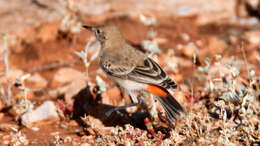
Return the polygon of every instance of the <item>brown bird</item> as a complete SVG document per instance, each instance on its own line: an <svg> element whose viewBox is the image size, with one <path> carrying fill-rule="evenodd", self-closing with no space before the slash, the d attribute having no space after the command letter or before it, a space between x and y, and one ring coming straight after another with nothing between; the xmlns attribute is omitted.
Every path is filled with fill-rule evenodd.
<svg viewBox="0 0 260 146"><path fill-rule="evenodd" d="M101 49L99 52L99 65L103 71L107 74L108 77L116 82L130 95L133 102L138 103L138 98L135 93L138 92L149 92L155 96L164 109L168 120L172 122L176 121L181 114L185 112L184 108L174 99L168 91L170 89L176 89L177 87L174 81L167 76L167 75L157 63L140 51L136 49L127 43L124 37L116 27L112 25L104 25L102 26L93 27L89 26L82 26L85 28L93 32L98 40L101 44Z"/></svg>

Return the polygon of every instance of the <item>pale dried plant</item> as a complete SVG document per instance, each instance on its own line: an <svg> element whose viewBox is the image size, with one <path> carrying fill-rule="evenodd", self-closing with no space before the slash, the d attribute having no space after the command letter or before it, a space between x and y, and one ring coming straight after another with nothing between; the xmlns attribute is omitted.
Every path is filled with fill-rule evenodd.
<svg viewBox="0 0 260 146"><path fill-rule="evenodd" d="M22 78L16 78L16 81L14 83L15 86L22 92L23 96L19 103L18 103L14 106L20 107L22 108L21 112L23 113L21 114L32 111L34 107L34 105L35 103L30 101L28 98L28 94L30 91L30 89L25 86L25 82L27 78L28 79L31 75L30 74L26 74L22 76L20 77Z"/></svg>
<svg viewBox="0 0 260 146"><path fill-rule="evenodd" d="M54 138L54 145L56 146L60 146L62 142L62 140L61 136L57 135L55 135Z"/></svg>
<svg viewBox="0 0 260 146"><path fill-rule="evenodd" d="M89 67L92 62L98 57L98 55L100 48L101 47L99 42L93 37L91 37L87 44L85 46L84 50L78 51L73 52L82 59L84 63L86 71L85 72L86 76L86 80L88 83L88 85L92 85L91 84L89 81ZM100 77L101 76L96 75L96 84L100 89L99 91L98 89L98 94L100 94L100 92L105 92L107 88L106 82ZM91 51L92 52L92 56L90 57L88 57L88 55Z"/></svg>
<svg viewBox="0 0 260 146"><path fill-rule="evenodd" d="M237 123L243 125L250 127L255 127L256 123L260 122L252 122L247 119L251 119L255 116L254 113L258 113L256 107L258 106L253 103L256 101L256 95L251 86L251 82L255 82L258 78L253 70L250 70L250 66L247 61L244 52L244 62L240 60L233 57L225 59L220 56L216 56L217 61L213 64L208 58L205 62L206 66L204 67L200 67L198 71L205 73L206 82L206 86L205 90L210 92L210 97L217 98L219 99L217 101L213 101L213 105L221 110L217 114L219 115L218 119L220 120L218 124L221 128L220 133L220 137L217 142L220 144L231 144L235 145L234 140L229 137L240 137L241 131L237 131L235 127L236 127ZM228 112L227 108L232 112L230 113L237 112L240 118L238 123L236 119L232 120L227 118ZM244 83L245 81L241 75L242 70L248 72L248 77L249 82L246 86ZM251 144L249 143L251 135L249 133L249 139L244 140L247 144ZM213 123L217 123L217 121Z"/></svg>
<svg viewBox="0 0 260 146"><path fill-rule="evenodd" d="M15 128L12 128L11 134L10 132L12 146L13 146L28 145L29 143L29 141L26 137L26 135L22 134L22 132Z"/></svg>
<svg viewBox="0 0 260 146"><path fill-rule="evenodd" d="M95 39L92 37L85 46L84 50L78 51L73 52L82 59L84 63L86 71L85 70L86 76L86 80L89 81L89 67L92 62L98 57L98 54L100 47L96 41L95 43ZM94 54L91 56L89 60L88 59L88 55L89 51L93 51L94 49Z"/></svg>
<svg viewBox="0 0 260 146"><path fill-rule="evenodd" d="M1 92L3 99L2 99L7 105L8 106L12 105L13 103L12 93L11 88L12 85L11 85L9 77L9 54L8 50L9 52L8 45L8 38L7 34L3 34L2 36L4 45L3 46L3 52L4 68L4 74L6 81L6 91L4 86L1 82L0 84Z"/></svg>

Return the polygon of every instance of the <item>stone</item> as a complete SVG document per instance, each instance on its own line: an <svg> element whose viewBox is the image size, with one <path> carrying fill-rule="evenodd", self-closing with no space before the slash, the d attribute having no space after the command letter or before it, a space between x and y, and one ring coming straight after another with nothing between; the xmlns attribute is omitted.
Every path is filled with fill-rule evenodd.
<svg viewBox="0 0 260 146"><path fill-rule="evenodd" d="M214 52L214 54L220 54L228 47L225 41L220 39L216 37L213 37L209 38L209 40L208 45L209 43L208 48L208 49L210 52Z"/></svg>
<svg viewBox="0 0 260 146"><path fill-rule="evenodd" d="M198 50L198 49L194 43L190 43L184 46L183 47L183 53L186 57L191 58L193 57L193 54L197 54Z"/></svg>
<svg viewBox="0 0 260 146"><path fill-rule="evenodd" d="M51 101L45 101L44 103L34 110L30 112L25 113L21 118L22 120L22 124L24 124L26 126L30 126L34 123L38 122L42 120L51 119L59 119L59 118L55 104Z"/></svg>
<svg viewBox="0 0 260 146"><path fill-rule="evenodd" d="M65 96L65 102L68 104L72 103L73 99L72 101L72 97L79 93L81 89L85 88L87 83L83 80L77 80L73 82L72 82L67 86L66 87L64 92Z"/></svg>
<svg viewBox="0 0 260 146"><path fill-rule="evenodd" d="M1 99L0 101L0 110L1 112L3 108L4 109L6 106L6 105Z"/></svg>
<svg viewBox="0 0 260 146"><path fill-rule="evenodd" d="M51 85L55 86L59 86L67 84L73 82L77 80L80 80L85 81L86 79L85 74L81 72L71 68L62 68L56 72L53 79L53 84Z"/></svg>
<svg viewBox="0 0 260 146"><path fill-rule="evenodd" d="M89 133L93 133L90 135L94 135L96 132L101 133L105 135L111 133L111 130L115 127L109 127L111 126L105 127L103 123L100 119L99 119L89 115L90 116L85 117L87 118L82 118L83 122L87 125L88 128L86 129Z"/></svg>
<svg viewBox="0 0 260 146"><path fill-rule="evenodd" d="M18 77L19 78L23 76L22 75L25 73L21 70L17 69L10 69L7 76L9 80L10 83L14 83ZM0 81L2 84L7 82L5 75L4 77L3 75L0 79Z"/></svg>
<svg viewBox="0 0 260 146"><path fill-rule="evenodd" d="M43 89L47 87L48 83L48 81L39 74L37 73L35 74L34 74L28 78L26 79L25 84L26 82L26 87L30 88Z"/></svg>
<svg viewBox="0 0 260 146"><path fill-rule="evenodd" d="M14 130L19 128L19 126L15 124L9 123L1 123L0 126L0 131L9 132L14 131Z"/></svg>
<svg viewBox="0 0 260 146"><path fill-rule="evenodd" d="M70 120L68 124L68 126L75 127L80 125L74 120Z"/></svg>
<svg viewBox="0 0 260 146"><path fill-rule="evenodd" d="M113 106L113 101L118 102L116 101L120 102L122 100L121 98L123 97L121 97L119 88L115 87L114 87L110 89L109 89L106 91L102 93L102 102L103 104L107 104L111 105L112 104Z"/></svg>
<svg viewBox="0 0 260 146"><path fill-rule="evenodd" d="M4 113L0 113L0 122L4 117Z"/></svg>
<svg viewBox="0 0 260 146"><path fill-rule="evenodd" d="M51 90L47 93L54 99L58 97L56 96L63 95L64 95L65 101L68 104L72 103L73 100L72 97L79 93L80 90L86 87L87 82L84 81L86 80L76 80L72 82L67 85L64 86L54 90Z"/></svg>
<svg viewBox="0 0 260 146"><path fill-rule="evenodd" d="M87 143L81 143L80 146L91 146L91 144Z"/></svg>
<svg viewBox="0 0 260 146"><path fill-rule="evenodd" d="M10 81L11 82L15 82L16 79L22 77L22 75L25 73L21 70L17 69L11 69L8 73L8 77Z"/></svg>
<svg viewBox="0 0 260 146"><path fill-rule="evenodd" d="M219 37L212 36L210 37L209 37L207 42L207 46L202 49L200 49L200 51L198 55L198 57L199 59L204 58L211 56L213 56L218 55L223 53L225 49L229 48L228 47L227 43L223 40L218 38Z"/></svg>
<svg viewBox="0 0 260 146"><path fill-rule="evenodd" d="M249 42L251 46L252 45L254 47L260 45L260 31L254 31L256 30L252 31L249 31L244 34L243 38Z"/></svg>
<svg viewBox="0 0 260 146"><path fill-rule="evenodd" d="M258 61L257 58L260 57L260 51L259 51L256 49L254 49L251 54L252 55L248 55L248 60L251 62ZM259 62L260 62L260 61L259 60Z"/></svg>
<svg viewBox="0 0 260 146"><path fill-rule="evenodd" d="M56 39L58 34L59 24L57 23L46 23L42 24L39 28L39 32L37 34L37 38L43 42L46 42L51 41Z"/></svg>
<svg viewBox="0 0 260 146"><path fill-rule="evenodd" d="M9 133L8 135L6 135L2 136L3 144L6 145L10 145L11 141L11 137Z"/></svg>

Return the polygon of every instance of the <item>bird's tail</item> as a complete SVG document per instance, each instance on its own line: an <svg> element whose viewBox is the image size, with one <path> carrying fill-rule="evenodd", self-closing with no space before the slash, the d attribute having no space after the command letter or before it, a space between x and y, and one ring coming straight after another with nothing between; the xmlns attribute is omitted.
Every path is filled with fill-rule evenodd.
<svg viewBox="0 0 260 146"><path fill-rule="evenodd" d="M153 85L149 85L148 90L149 91L156 96L157 99L164 109L168 120L171 122L175 122L181 115L186 113L184 108L179 104L177 100L175 100L173 96L165 89L158 86Z"/></svg>
<svg viewBox="0 0 260 146"><path fill-rule="evenodd" d="M161 97L157 96L157 98L160 103L164 109L168 120L171 122L175 122L184 112L185 114L185 110L169 93L167 96L168 97Z"/></svg>

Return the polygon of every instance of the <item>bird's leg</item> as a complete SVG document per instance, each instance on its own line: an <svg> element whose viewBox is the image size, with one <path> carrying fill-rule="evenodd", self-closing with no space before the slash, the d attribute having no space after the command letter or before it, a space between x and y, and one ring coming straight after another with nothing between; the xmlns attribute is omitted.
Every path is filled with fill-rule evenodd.
<svg viewBox="0 0 260 146"><path fill-rule="evenodd" d="M151 104L148 110L150 115L154 118L158 115L158 113L156 107L156 100L154 95L152 94L150 95L151 99Z"/></svg>
<svg viewBox="0 0 260 146"><path fill-rule="evenodd" d="M114 111L117 111L125 109L129 107L137 106L139 103L139 99L138 101L137 97L134 92L129 92L131 98L133 102L132 104L128 104L126 105L113 108L106 112L105 114L108 118Z"/></svg>
<svg viewBox="0 0 260 146"><path fill-rule="evenodd" d="M137 99L139 99L139 103L143 109L144 109L149 113L151 117L153 117L157 114L156 105L156 100L154 95L149 93L150 92L143 91L142 94L143 96L139 98ZM148 103L150 104L147 104Z"/></svg>
<svg viewBox="0 0 260 146"><path fill-rule="evenodd" d="M137 106L139 104L137 103L131 103L133 104L128 104L126 105L113 108L106 112L105 114L108 118L114 111L117 111L125 109L129 107Z"/></svg>
<svg viewBox="0 0 260 146"><path fill-rule="evenodd" d="M140 102L137 97L136 93L133 91L128 91L129 94L133 103L139 103Z"/></svg>

